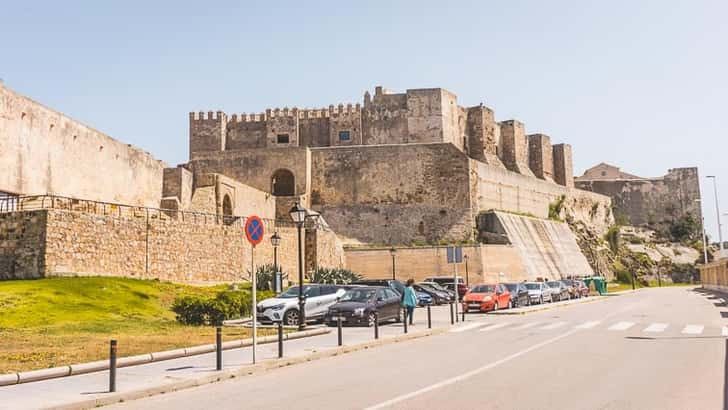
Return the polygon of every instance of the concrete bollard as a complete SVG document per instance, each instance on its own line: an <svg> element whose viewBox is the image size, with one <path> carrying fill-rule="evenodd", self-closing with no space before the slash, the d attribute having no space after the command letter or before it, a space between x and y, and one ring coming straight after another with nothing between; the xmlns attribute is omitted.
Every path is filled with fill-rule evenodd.
<svg viewBox="0 0 728 410"><path fill-rule="evenodd" d="M428 329L431 329L431 307L429 304L427 307L427 319Z"/></svg>
<svg viewBox="0 0 728 410"><path fill-rule="evenodd" d="M117 355L117 341L112 339L110 342L110 352L109 375L109 392L116 392L116 377Z"/></svg>
<svg viewBox="0 0 728 410"><path fill-rule="evenodd" d="M338 346L342 346L343 342L342 333L342 325L341 316L338 316L337 319L337 329L338 335L337 333L338 341Z"/></svg>
<svg viewBox="0 0 728 410"><path fill-rule="evenodd" d="M408 332L408 318L406 306L404 309L403 307L404 315L404 333L407 334Z"/></svg>
<svg viewBox="0 0 728 410"><path fill-rule="evenodd" d="M282 358L283 356L283 325L282 320L278 322L278 358Z"/></svg>
<svg viewBox="0 0 728 410"><path fill-rule="evenodd" d="M379 330L378 313L376 310L374 313L374 337L376 339L374 340L379 339Z"/></svg>
<svg viewBox="0 0 728 410"><path fill-rule="evenodd" d="M465 322L465 316L466 312L464 308L462 310L462 320L460 321Z"/></svg>
<svg viewBox="0 0 728 410"><path fill-rule="evenodd" d="M450 313L451 325L454 325L455 322L454 317L453 302L450 302Z"/></svg>

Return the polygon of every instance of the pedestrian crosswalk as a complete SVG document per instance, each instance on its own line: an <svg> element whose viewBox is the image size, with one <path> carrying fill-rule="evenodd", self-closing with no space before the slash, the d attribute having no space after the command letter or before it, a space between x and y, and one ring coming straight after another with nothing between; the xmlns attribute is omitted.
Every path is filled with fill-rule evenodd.
<svg viewBox="0 0 728 410"><path fill-rule="evenodd" d="M482 321L461 325L450 330L452 332L464 332L474 330L481 332L508 331L513 330L535 332L572 329L587 330L606 330L611 333L626 332L639 332L657 336L661 334L678 334L685 337L699 336L704 335L728 337L728 326L706 326L702 324L673 324L661 322L647 323L641 323L629 321L620 321L608 322L597 320L578 322L572 322L560 320L553 321L513 322L492 322Z"/></svg>

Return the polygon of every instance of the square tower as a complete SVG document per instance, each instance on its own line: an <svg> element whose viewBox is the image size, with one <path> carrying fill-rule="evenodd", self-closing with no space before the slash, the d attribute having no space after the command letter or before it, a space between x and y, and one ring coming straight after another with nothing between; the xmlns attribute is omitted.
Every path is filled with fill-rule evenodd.
<svg viewBox="0 0 728 410"><path fill-rule="evenodd" d="M501 159L506 167L510 170L523 175L534 176L529 167L528 162L528 144L525 133L525 128L524 124L516 120L507 120L499 123L501 134Z"/></svg>
<svg viewBox="0 0 728 410"><path fill-rule="evenodd" d="M529 153L529 165L531 170L538 178L553 182L553 175L554 171L553 162L553 151L550 138L548 135L542 134L533 134L528 135Z"/></svg>
<svg viewBox="0 0 728 410"><path fill-rule="evenodd" d="M554 178L556 183L564 186L574 188L572 148L570 144L558 144L553 146L553 156Z"/></svg>

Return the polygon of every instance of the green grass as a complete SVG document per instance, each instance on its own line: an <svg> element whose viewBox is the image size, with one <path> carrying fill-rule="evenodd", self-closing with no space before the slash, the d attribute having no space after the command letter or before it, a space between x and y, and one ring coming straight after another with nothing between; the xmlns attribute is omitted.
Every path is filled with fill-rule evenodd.
<svg viewBox="0 0 728 410"><path fill-rule="evenodd" d="M176 322L175 315L169 308L176 297L184 295L212 296L227 286L199 287L148 280L99 277L59 278L19 281L0 281L0 373L34 369L102 359L107 355L109 338L118 339L120 355L131 355L214 342L214 328L184 326ZM225 340L250 336L247 329L225 329Z"/></svg>
<svg viewBox="0 0 728 410"><path fill-rule="evenodd" d="M608 285L608 292L610 293L632 289L631 283L610 282ZM684 283L676 283L662 281L662 287L674 287L695 286L694 284ZM658 283L655 279L655 281L649 281L649 287L658 287ZM645 288L639 282L635 282L635 289Z"/></svg>

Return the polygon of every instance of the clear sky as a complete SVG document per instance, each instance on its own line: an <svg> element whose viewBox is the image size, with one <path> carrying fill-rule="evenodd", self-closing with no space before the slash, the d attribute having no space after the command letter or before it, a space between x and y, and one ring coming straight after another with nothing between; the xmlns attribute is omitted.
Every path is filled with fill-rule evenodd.
<svg viewBox="0 0 728 410"><path fill-rule="evenodd" d="M494 109L498 120L514 118L525 123L527 132L549 133L553 141L573 144L576 174L601 161L621 166L625 171L643 176L660 176L673 167L698 166L702 175L717 175L723 211L728 213L728 1L703 1L410 1L272 1L264 2L192 1L1 1L0 50L0 76L9 87L124 141L139 146L173 165L187 161L188 111L222 110L229 113L260 112L271 106L319 107L362 100L362 94L378 85L400 92L408 88L443 87L457 94L461 105L484 103ZM708 233L717 237L714 197L710 180L701 180Z"/></svg>

